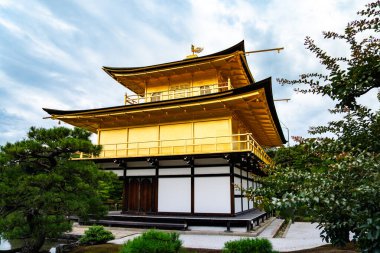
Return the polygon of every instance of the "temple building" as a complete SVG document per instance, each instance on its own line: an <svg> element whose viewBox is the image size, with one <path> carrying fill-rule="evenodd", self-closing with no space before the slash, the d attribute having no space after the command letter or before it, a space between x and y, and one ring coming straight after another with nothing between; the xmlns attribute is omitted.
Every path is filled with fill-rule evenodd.
<svg viewBox="0 0 380 253"><path fill-rule="evenodd" d="M272 93L271 78L255 81L249 69L245 54L244 41L231 47L220 52L200 57L196 55L178 61L143 67L103 67L103 71L130 91L125 96L125 104L113 107L83 110L66 111L43 108L54 119L89 130L97 135L98 142L103 148L99 156L88 154L81 154L77 159L94 161L104 169L114 171L124 182L122 213L129 214L206 216L234 217L254 209L254 203L246 198L235 185L245 188L258 186L250 175L262 175L261 164L273 164L263 148L281 146L286 142L277 116Z"/></svg>

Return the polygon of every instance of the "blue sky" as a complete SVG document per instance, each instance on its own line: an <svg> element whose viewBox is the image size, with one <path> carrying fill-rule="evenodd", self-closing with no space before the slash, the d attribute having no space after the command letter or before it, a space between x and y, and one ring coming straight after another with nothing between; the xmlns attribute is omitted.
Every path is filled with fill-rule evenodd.
<svg viewBox="0 0 380 253"><path fill-rule="evenodd" d="M290 135L307 136L308 127L329 121L334 117L327 112L327 108L332 107L332 102L326 98L295 93L292 87L283 87L277 84L275 78L297 78L300 73L322 71L318 62L304 47L303 43L305 36L312 36L323 48L336 55L345 55L348 49L342 44L323 40L321 32L325 30L342 31L347 23L356 17L356 11L362 8L367 1L361 0L321 0L317 1L291 0L248 1L186 0L171 1L87 0L38 1L34 0L0 0L0 145L22 139L30 126L47 127L56 126L58 122L42 118L48 116L41 108L68 109L85 109L121 105L126 89L101 70L101 66L127 67L142 66L180 60L190 53L191 43L204 47L203 55L219 51L231 46L244 39L246 43L246 50L254 50L277 47L286 47L280 54L272 53L255 54L248 57L251 71L257 81L272 75L274 83L274 98L291 98L289 103L277 102L276 105L280 121L290 129ZM368 105L377 104L375 92L361 100Z"/></svg>

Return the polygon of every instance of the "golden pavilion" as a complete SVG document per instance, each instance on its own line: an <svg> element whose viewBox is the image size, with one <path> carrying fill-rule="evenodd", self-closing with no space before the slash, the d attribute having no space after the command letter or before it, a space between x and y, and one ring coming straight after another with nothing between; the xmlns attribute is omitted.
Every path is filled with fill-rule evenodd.
<svg viewBox="0 0 380 253"><path fill-rule="evenodd" d="M124 183L122 210L124 214L177 215L186 215L191 216L210 215L233 217L255 209L254 203L245 197L238 187L259 187L250 174L262 174L260 163L271 164L273 160L265 153L264 148L280 146L286 142L277 116L272 93L271 78L255 81L250 71L245 54L244 41L217 53L199 57L195 56L178 61L142 67L102 67L106 73L130 91L125 97L125 104L113 107L83 110L66 111L43 108L53 119L86 129L96 134L98 143L103 147L100 155L96 157L90 154L82 154L76 159L96 161L103 169L114 171Z"/></svg>

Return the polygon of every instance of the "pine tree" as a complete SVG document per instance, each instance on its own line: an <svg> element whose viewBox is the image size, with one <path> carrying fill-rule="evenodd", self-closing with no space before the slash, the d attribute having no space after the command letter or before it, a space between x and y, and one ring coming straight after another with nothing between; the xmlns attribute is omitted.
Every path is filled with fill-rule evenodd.
<svg viewBox="0 0 380 253"><path fill-rule="evenodd" d="M97 216L104 215L106 210L99 193L104 189L99 188L105 185L98 182L111 182L116 176L99 170L93 162L75 161L69 159L75 152L84 152L98 154L101 148L92 144L89 139L90 133L79 128L71 129L60 127L50 129L36 128L32 127L24 140L13 143L8 143L0 148L0 234L9 239L16 238L21 238L25 241L21 252L37 252L42 246L46 238L54 238L71 229L72 224L68 218L71 214L86 218L89 214Z"/></svg>

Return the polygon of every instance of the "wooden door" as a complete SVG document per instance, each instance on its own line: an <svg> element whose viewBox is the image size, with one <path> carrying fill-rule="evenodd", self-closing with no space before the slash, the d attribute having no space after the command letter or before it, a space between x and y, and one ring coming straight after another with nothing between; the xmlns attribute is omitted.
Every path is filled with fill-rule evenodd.
<svg viewBox="0 0 380 253"><path fill-rule="evenodd" d="M139 210L139 196L140 186L139 179L137 178L133 178L129 180L129 188L127 197L128 207L128 211L131 212L138 212Z"/></svg>
<svg viewBox="0 0 380 253"><path fill-rule="evenodd" d="M128 205L128 212L141 213L146 213L153 212L154 210L155 197L155 193L153 185L153 178L130 178L129 183L127 199Z"/></svg>
<svg viewBox="0 0 380 253"><path fill-rule="evenodd" d="M153 194L153 190L152 179L150 178L144 178L146 179L142 179L140 183L140 212L146 213L148 212L152 212L152 206Z"/></svg>

